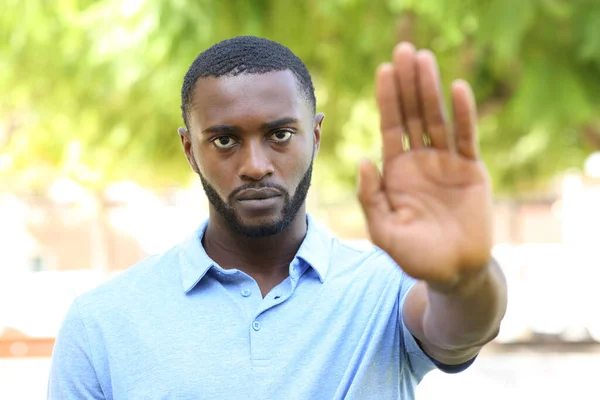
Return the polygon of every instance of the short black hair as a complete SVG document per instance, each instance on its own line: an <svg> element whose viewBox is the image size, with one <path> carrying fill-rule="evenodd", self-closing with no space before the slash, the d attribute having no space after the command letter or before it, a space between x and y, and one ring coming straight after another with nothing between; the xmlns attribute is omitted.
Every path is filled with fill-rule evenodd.
<svg viewBox="0 0 600 400"><path fill-rule="evenodd" d="M181 109L184 122L189 131L189 112L194 88L198 78L209 77L236 76L242 74L262 74L279 71L290 70L296 78L300 92L308 101L313 113L316 111L316 101L312 79L304 63L288 48L276 42L267 39L251 36L238 36L218 43L199 54L189 68L184 78L181 93Z"/></svg>

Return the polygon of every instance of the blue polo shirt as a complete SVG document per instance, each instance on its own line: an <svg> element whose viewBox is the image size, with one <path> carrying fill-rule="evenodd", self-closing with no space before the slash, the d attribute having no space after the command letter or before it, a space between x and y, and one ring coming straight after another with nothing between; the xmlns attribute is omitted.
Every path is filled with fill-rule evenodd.
<svg viewBox="0 0 600 400"><path fill-rule="evenodd" d="M405 297L414 283L387 254L375 247L359 249L348 246L332 236L308 216L308 232L289 268L289 277L262 298L258 285L250 276L237 269L224 270L207 255L201 243L207 221L187 239L164 254L146 259L108 282L76 299L65 318L54 348L48 393L51 399L413 399L416 385L435 365L422 351L403 323L402 308Z"/></svg>

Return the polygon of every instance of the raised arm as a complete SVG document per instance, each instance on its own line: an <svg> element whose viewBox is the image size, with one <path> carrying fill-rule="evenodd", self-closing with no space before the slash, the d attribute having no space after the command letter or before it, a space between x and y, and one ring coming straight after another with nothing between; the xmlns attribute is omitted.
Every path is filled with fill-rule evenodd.
<svg viewBox="0 0 600 400"><path fill-rule="evenodd" d="M506 308L506 284L502 272L492 258L492 195L490 181L485 167L478 154L475 102L469 85L461 80L452 84L453 124L449 123L446 115L436 59L430 51L416 51L410 43L401 43L393 51L393 63L382 65L377 72L376 85L383 141L383 169L381 174L374 164L366 160L360 164L359 195L372 241L390 255L406 273L420 281L409 293L404 305L404 322L429 356L445 364L459 364L473 357L483 345L495 337Z"/></svg>

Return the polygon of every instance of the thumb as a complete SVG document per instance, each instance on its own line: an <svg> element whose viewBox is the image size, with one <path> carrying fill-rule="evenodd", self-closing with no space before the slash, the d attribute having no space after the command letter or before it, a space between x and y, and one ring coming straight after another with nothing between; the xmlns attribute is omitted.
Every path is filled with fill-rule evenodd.
<svg viewBox="0 0 600 400"><path fill-rule="evenodd" d="M386 196L384 190L381 176L376 166L370 160L362 159L359 166L358 198L367 220L374 220L382 217L391 210Z"/></svg>

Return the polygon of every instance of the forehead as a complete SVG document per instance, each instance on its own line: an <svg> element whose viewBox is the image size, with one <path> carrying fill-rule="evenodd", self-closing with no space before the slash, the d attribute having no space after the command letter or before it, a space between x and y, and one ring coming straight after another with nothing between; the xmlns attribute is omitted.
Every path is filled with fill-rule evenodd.
<svg viewBox="0 0 600 400"><path fill-rule="evenodd" d="M190 112L190 120L203 126L218 124L232 124L243 119L246 123L250 118L259 123L285 117L291 117L301 120L309 116L311 112L307 103L299 90L297 81L291 71L287 70L261 74L243 74L235 76L212 77L200 78L195 85Z"/></svg>

